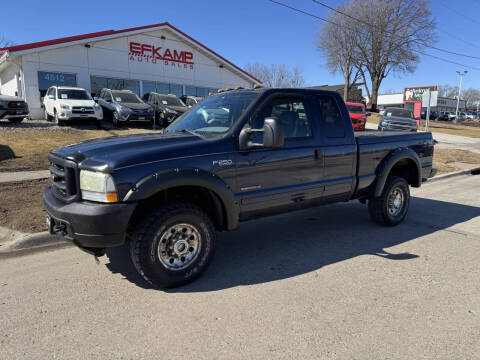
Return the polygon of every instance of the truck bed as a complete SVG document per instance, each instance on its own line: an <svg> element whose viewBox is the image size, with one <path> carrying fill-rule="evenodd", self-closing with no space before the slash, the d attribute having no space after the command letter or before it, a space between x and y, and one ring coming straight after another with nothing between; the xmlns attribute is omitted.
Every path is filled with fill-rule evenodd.
<svg viewBox="0 0 480 360"><path fill-rule="evenodd" d="M362 132L355 132L354 134L358 144L362 145L380 143L400 143L403 141L407 141L409 142L417 140L426 140L431 139L431 132L421 132L399 131L384 131L370 130L366 130Z"/></svg>

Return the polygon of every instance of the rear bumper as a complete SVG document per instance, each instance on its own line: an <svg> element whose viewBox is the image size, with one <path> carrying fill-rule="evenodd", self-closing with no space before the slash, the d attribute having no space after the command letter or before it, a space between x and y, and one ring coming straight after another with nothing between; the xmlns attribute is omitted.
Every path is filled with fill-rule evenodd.
<svg viewBox="0 0 480 360"><path fill-rule="evenodd" d="M44 207L51 220L54 224L55 232L61 235L66 239L83 248L105 248L124 244L128 222L136 206L136 203L126 203L104 204L89 202L81 202L65 203L57 199L52 192L51 188L47 188L43 194L43 201Z"/></svg>

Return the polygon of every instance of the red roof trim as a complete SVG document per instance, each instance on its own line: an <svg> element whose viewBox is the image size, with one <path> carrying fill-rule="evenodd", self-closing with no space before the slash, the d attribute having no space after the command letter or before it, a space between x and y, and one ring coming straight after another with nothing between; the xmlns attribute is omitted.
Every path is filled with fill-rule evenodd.
<svg viewBox="0 0 480 360"><path fill-rule="evenodd" d="M14 52L32 49L60 44L106 36L141 30L144 30L157 27L166 26L190 40L227 63L236 69L259 83L263 82L226 59L217 53L172 25L167 22L162 23L118 30L109 30L68 37L60 38L44 41L12 46L0 48L0 54L8 50L10 52Z"/></svg>

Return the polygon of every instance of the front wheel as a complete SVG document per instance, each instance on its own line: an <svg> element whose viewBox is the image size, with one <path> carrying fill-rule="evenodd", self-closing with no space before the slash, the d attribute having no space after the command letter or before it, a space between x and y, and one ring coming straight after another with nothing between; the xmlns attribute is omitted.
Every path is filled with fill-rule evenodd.
<svg viewBox="0 0 480 360"><path fill-rule="evenodd" d="M151 284L161 288L170 288L179 286L190 282L199 276L208 266L214 254L216 233L210 217L198 207L185 203L173 203L162 206L148 216L136 227L131 240L130 249L132 261L140 275Z"/></svg>
<svg viewBox="0 0 480 360"><path fill-rule="evenodd" d="M373 197L368 200L368 207L369 213L373 221L379 224L387 226L395 226L402 222L406 215L407 214L410 202L410 195L408 182L403 178L399 177L389 176L386 181L381 197Z"/></svg>
<svg viewBox="0 0 480 360"><path fill-rule="evenodd" d="M119 127L120 125L120 119L119 115L117 111L114 111L112 114L112 123L115 127Z"/></svg>

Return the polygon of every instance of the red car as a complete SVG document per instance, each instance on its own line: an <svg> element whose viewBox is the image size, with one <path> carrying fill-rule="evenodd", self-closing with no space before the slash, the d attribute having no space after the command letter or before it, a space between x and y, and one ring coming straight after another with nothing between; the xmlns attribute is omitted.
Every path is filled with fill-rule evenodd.
<svg viewBox="0 0 480 360"><path fill-rule="evenodd" d="M361 131L365 130L366 118L366 112L365 105L361 103L357 103L345 102L346 106L349 112L350 118L352 122L352 125L355 131Z"/></svg>

